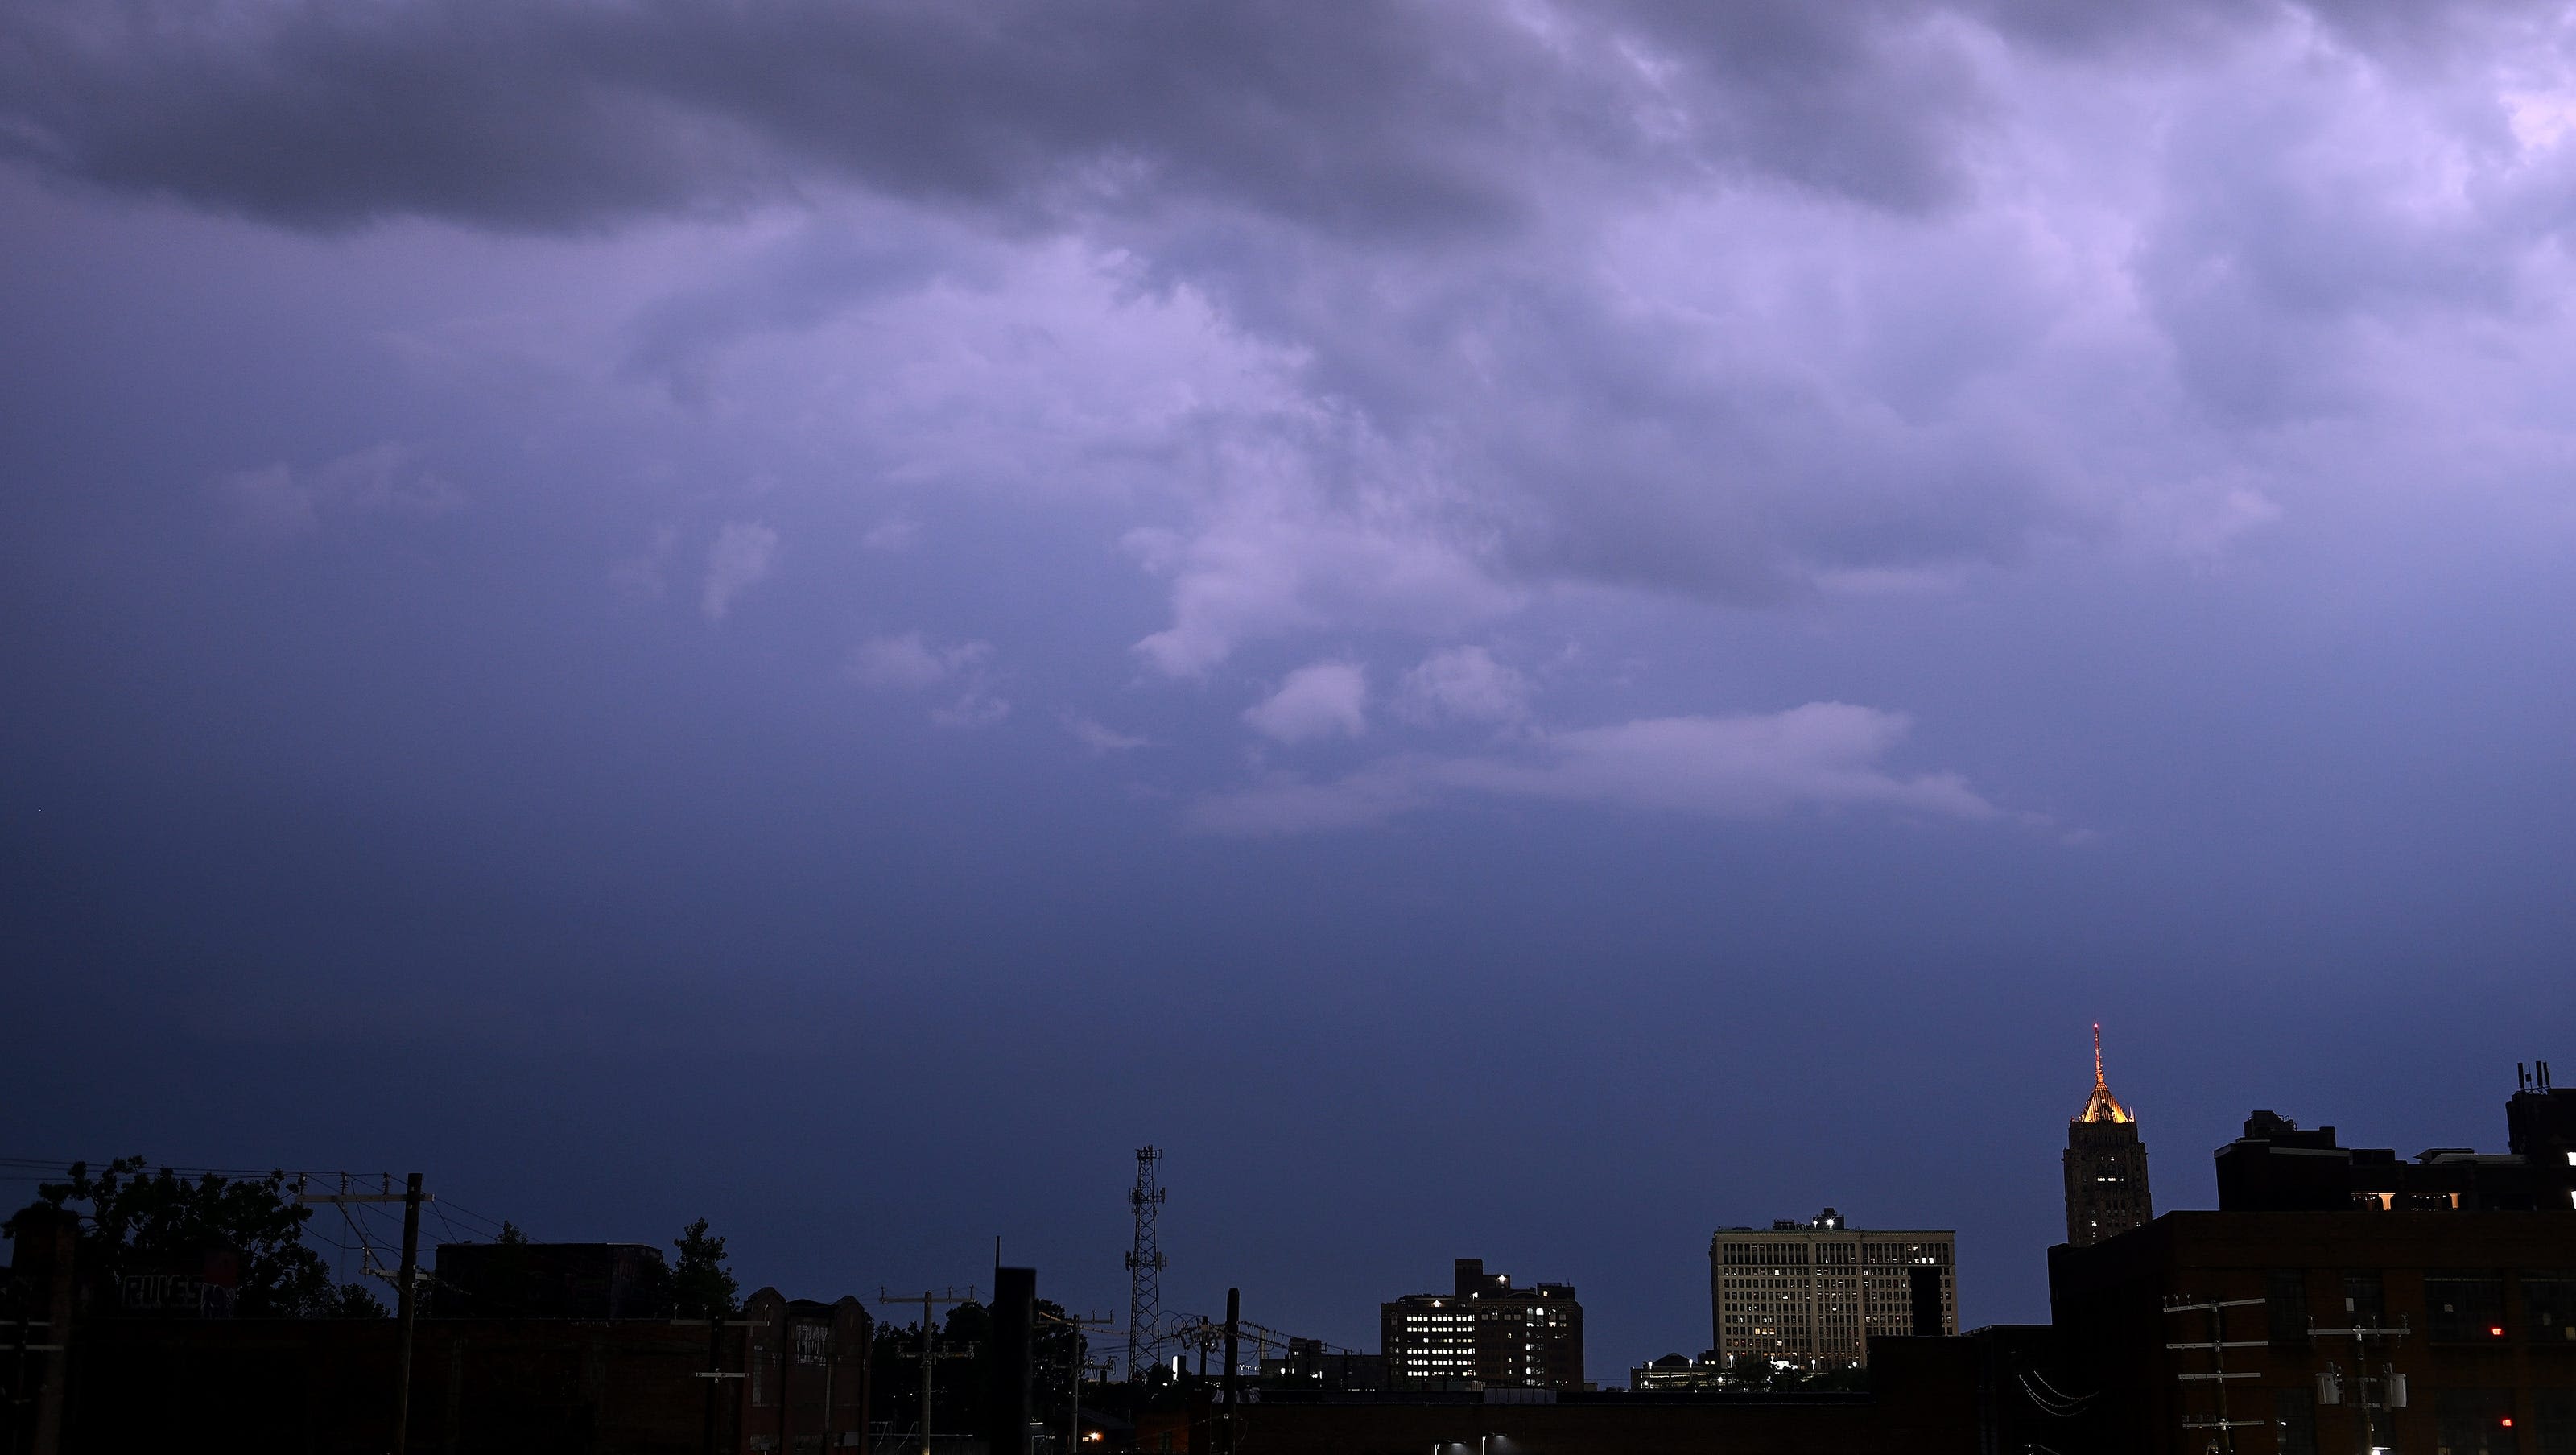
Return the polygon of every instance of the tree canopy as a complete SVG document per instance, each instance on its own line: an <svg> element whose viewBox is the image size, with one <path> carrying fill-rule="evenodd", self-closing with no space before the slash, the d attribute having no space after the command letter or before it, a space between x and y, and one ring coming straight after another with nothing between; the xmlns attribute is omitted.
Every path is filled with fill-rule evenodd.
<svg viewBox="0 0 2576 1455"><path fill-rule="evenodd" d="M726 1264L726 1239L709 1233L709 1221L702 1217L688 1226L673 1244L679 1255L671 1273L670 1286L676 1315L688 1318L713 1318L729 1316L739 1311L738 1282Z"/></svg>
<svg viewBox="0 0 2576 1455"><path fill-rule="evenodd" d="M67 1180L38 1185L39 1205L75 1212L80 1217L76 1260L98 1286L111 1291L129 1274L206 1272L212 1255L229 1255L233 1268L233 1313L239 1317L333 1317L382 1316L383 1305L363 1285L334 1286L327 1265L300 1237L312 1210L293 1201L286 1172L236 1179L209 1172L190 1180L165 1167L147 1174L145 1158L118 1158L94 1174L86 1162L72 1163Z"/></svg>

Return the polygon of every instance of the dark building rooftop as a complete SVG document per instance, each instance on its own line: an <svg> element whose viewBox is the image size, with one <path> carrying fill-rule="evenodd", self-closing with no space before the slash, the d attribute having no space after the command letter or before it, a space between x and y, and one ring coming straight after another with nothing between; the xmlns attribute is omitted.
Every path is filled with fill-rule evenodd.
<svg viewBox="0 0 2576 1455"><path fill-rule="evenodd" d="M599 1319L664 1318L671 1312L667 1267L657 1246L634 1243L448 1243L437 1246L432 1311L437 1317Z"/></svg>
<svg viewBox="0 0 2576 1455"><path fill-rule="evenodd" d="M2362 1449L2547 1454L2576 1443L2576 1278L2567 1263L2576 1243L2576 1212L2445 1212L2356 1217L2340 1209L2328 1212L2180 1212L2091 1247L2058 1246L2049 1253L2054 1336L2066 1367L2033 1387L2035 1439L2052 1450L2148 1455L2201 1449L2209 1422L2230 1417L2268 1425L2277 1443L2237 1447L2325 1452Z"/></svg>
<svg viewBox="0 0 2576 1455"><path fill-rule="evenodd" d="M2391 1149L2341 1147L2334 1126L2305 1128L2270 1110L2255 1111L2244 1123L2244 1135L2215 1152L2221 1211L2576 1211L2576 1091L2551 1088L2545 1061L2523 1071L2520 1088L2507 1102L2508 1151L2484 1154L2462 1147L2429 1148L2408 1162Z"/></svg>

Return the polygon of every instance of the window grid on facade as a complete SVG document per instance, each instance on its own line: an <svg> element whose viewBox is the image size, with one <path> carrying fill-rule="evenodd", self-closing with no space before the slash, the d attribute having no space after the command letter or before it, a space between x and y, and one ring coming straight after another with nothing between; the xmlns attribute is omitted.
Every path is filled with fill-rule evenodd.
<svg viewBox="0 0 2576 1455"><path fill-rule="evenodd" d="M1791 1223L1764 1230L1724 1229L1712 1239L1715 1345L1722 1358L1753 1355L1818 1367L1865 1364L1869 1337L1956 1332L1952 1234L1945 1232L1870 1232L1843 1228L1834 1217L1830 1226ZM1931 1269L1938 1282L1938 1328L1916 1328L1916 1269Z"/></svg>

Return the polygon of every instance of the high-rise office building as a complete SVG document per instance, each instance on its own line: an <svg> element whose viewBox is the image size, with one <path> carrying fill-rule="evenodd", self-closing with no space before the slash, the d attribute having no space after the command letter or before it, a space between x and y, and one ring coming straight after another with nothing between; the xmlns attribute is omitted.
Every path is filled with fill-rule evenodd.
<svg viewBox="0 0 2576 1455"><path fill-rule="evenodd" d="M1582 1313L1572 1285L1548 1283L1514 1289L1507 1274L1486 1274L1480 1259L1457 1259L1451 1294L1414 1294L1382 1305L1382 1349L1390 1385L1450 1382L1498 1387L1524 1386L1574 1391L1583 1387Z"/></svg>
<svg viewBox="0 0 2576 1455"><path fill-rule="evenodd" d="M1953 1231L1866 1231L1849 1229L1836 1209L1828 1208L1814 1220L1775 1222L1769 1230L1730 1228L1717 1231L1711 1245L1715 1348L1727 1360L1753 1355L1811 1370L1866 1365L1869 1336L1954 1335L1956 1326Z"/></svg>
<svg viewBox="0 0 2576 1455"><path fill-rule="evenodd" d="M2147 1154L2133 1116L2111 1093L2105 1080L2098 1022L2094 1027L2095 1085L2081 1114L2072 1119L2064 1162L2068 1245L2087 1246L2145 1224L2154 1217L2149 1188Z"/></svg>

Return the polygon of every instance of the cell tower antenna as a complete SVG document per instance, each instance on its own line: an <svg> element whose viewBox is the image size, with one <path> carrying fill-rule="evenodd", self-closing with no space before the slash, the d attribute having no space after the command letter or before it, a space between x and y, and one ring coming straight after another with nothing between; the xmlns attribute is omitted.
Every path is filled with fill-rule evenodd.
<svg viewBox="0 0 2576 1455"><path fill-rule="evenodd" d="M1149 1145L1136 1150L1137 1171L1135 1183L1129 1194L1134 1218L1133 1244L1125 1260L1131 1275L1131 1296L1127 1335L1127 1375L1131 1381L1139 1380L1159 1338L1159 1275L1169 1262L1157 1247L1158 1210L1167 1198L1167 1190L1156 1184L1156 1166L1162 1155L1158 1148Z"/></svg>

